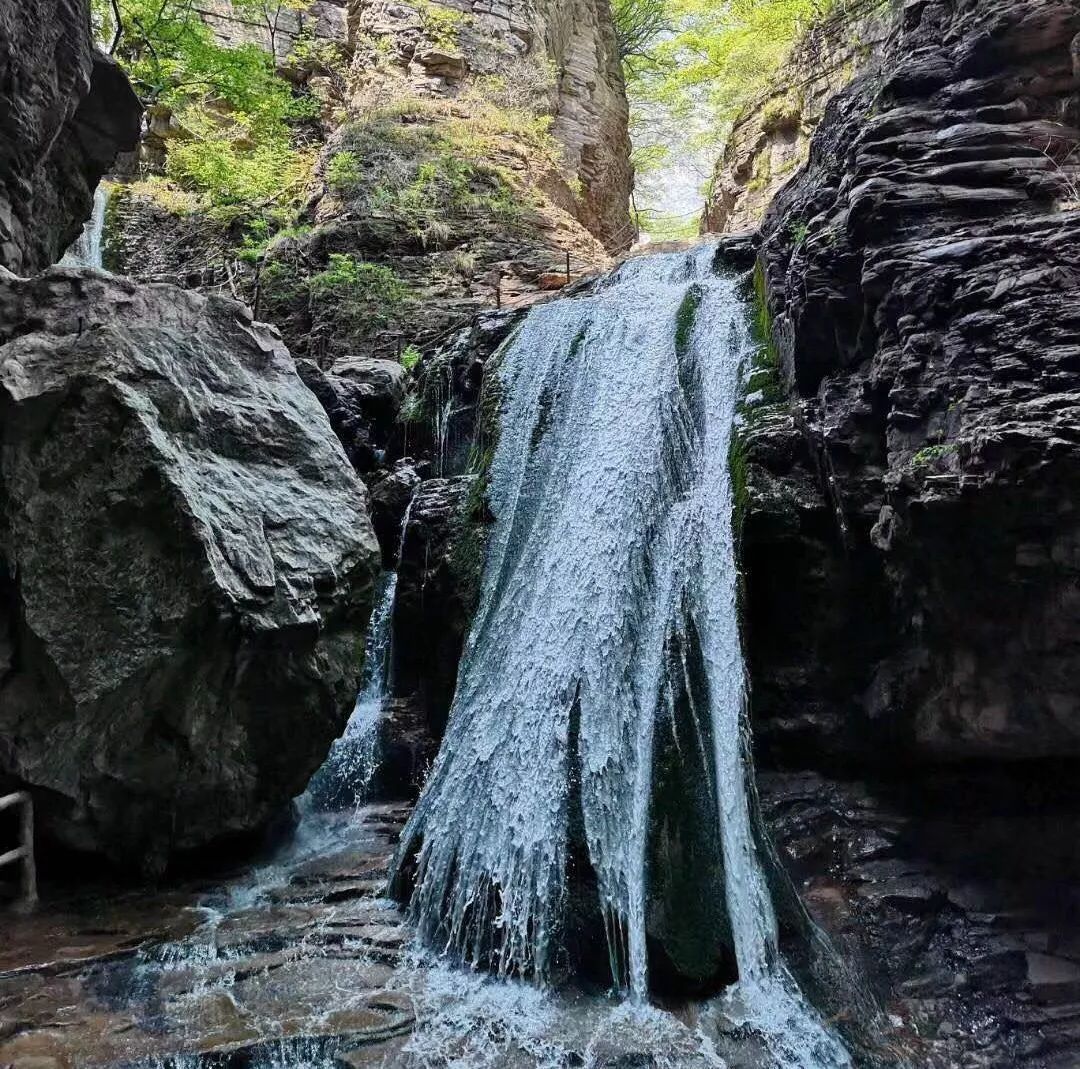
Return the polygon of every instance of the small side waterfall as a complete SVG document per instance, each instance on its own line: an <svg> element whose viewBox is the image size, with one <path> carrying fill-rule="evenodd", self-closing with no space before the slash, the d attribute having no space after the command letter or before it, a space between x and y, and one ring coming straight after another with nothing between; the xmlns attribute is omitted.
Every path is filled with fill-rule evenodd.
<svg viewBox="0 0 1080 1069"><path fill-rule="evenodd" d="M108 190L104 184L99 184L95 190L91 215L84 225L82 233L68 249L60 261L63 266L90 267L102 268L103 264L102 259L102 248L105 217L108 200Z"/></svg>
<svg viewBox="0 0 1080 1069"><path fill-rule="evenodd" d="M311 781L303 797L306 804L338 808L358 805L367 799L379 762L379 723L388 696L394 612L398 576L396 571L387 571L381 578L365 641L364 661L359 694L344 733L334 744L326 760ZM404 545L413 504L411 500L402 519L398 551L399 563Z"/></svg>
<svg viewBox="0 0 1080 1069"><path fill-rule="evenodd" d="M733 491L728 462L732 426L751 338L734 279L713 272L714 248L702 245L691 251L629 260L594 294L536 307L499 356L502 426L491 473L490 502L496 519L485 566L481 601L465 650L445 741L398 851L398 879L413 882L409 909L426 941L505 975L548 976L558 956L571 905L570 876L584 854L604 922L614 978L638 1001L648 997L650 846L658 724L690 721L694 733L679 744L703 749L716 805L711 820L722 886L700 890L721 897L740 979L728 1005L759 1033L782 1065L810 1069L848 1065L849 1058L802 997L779 958L776 918L755 844L750 808L745 679L737 610L737 567L732 523Z"/></svg>
<svg viewBox="0 0 1080 1069"><path fill-rule="evenodd" d="M387 572L382 577L365 642L363 674L357 700L343 735L335 741L325 761L309 784L303 800L322 808L344 808L358 805L367 798L379 762L378 727L386 698L392 620L397 578L396 572Z"/></svg>

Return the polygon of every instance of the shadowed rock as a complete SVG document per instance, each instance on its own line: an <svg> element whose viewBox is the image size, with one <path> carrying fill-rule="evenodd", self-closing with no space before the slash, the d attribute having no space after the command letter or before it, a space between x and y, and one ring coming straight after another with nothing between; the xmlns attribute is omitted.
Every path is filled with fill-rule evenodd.
<svg viewBox="0 0 1080 1069"><path fill-rule="evenodd" d="M71 847L103 852L122 864L158 872L174 856L259 827L303 787L344 725L355 695L378 550L367 512L367 498L315 398L301 382L278 335L237 303L160 286L139 286L97 271L55 268L32 280L0 279L0 395L3 538L3 680L0 693L0 771L36 790L47 831Z"/></svg>
<svg viewBox="0 0 1080 1069"><path fill-rule="evenodd" d="M89 21L89 4L81 0L63 0L54 4L0 0L0 265L26 275L55 262L79 233L82 222L90 215L94 188L121 151L136 147L142 108L126 77L111 60L94 50Z"/></svg>

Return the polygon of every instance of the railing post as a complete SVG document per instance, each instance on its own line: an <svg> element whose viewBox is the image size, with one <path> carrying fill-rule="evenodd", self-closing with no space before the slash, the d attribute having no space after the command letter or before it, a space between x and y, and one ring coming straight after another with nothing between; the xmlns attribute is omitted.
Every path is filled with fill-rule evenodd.
<svg viewBox="0 0 1080 1069"><path fill-rule="evenodd" d="M25 852L23 860L21 888L22 892L22 907L27 909L34 908L38 899L34 845L34 820L32 799L28 793L24 795L21 814L21 841Z"/></svg>
<svg viewBox="0 0 1080 1069"><path fill-rule="evenodd" d="M26 792L18 792L0 797L0 811L18 806L19 844L15 849L0 853L0 866L20 864L19 897L14 907L19 910L30 910L36 905L38 898L34 849L34 833L33 806L30 794Z"/></svg>

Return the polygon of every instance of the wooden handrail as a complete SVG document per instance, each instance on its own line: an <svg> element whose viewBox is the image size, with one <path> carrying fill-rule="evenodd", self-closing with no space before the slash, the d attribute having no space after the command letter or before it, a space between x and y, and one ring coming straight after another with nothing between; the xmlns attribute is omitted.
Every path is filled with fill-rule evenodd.
<svg viewBox="0 0 1080 1069"><path fill-rule="evenodd" d="M33 907L38 900L34 851L34 835L33 806L31 796L26 792L16 792L0 797L0 812L14 806L21 806L19 845L15 848L0 854L0 867L21 862L20 896L16 908L28 909Z"/></svg>

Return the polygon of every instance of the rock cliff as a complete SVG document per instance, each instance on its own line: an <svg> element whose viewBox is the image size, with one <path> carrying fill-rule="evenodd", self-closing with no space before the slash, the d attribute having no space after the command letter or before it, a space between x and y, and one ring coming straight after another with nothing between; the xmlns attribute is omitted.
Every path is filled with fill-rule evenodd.
<svg viewBox="0 0 1080 1069"><path fill-rule="evenodd" d="M208 289L233 288L279 326L292 351L323 364L358 353L394 358L413 345L427 353L484 308L514 302L566 281L567 256L574 275L601 267L635 238L628 211L631 182L626 101L616 40L608 6L595 0L556 0L520 5L365 0L344 10L323 3L298 16L312 20L322 53L289 50L294 37L285 23L274 45L281 69L300 95L317 103L319 114L305 129L303 147L320 149L311 188L295 227L271 241L257 265L237 259L237 237L209 218L179 218L138 191L120 191L110 215L107 265L143 279L184 280ZM260 27L229 16L223 2L204 17L222 40L269 43ZM165 142L160 140L143 158L152 169Z"/></svg>
<svg viewBox="0 0 1080 1069"><path fill-rule="evenodd" d="M897 1044L918 1066L1069 1066L1075 1061L1080 958L1076 948L1076 760L1080 753L1077 485L1080 382L1080 206L1077 189L1080 106L1080 9L1070 0L910 0L894 8L878 57L825 107L805 165L777 195L764 220L757 278L760 318L766 344L751 381L742 434L746 635L765 815L815 915L871 974L898 1024Z"/></svg>
<svg viewBox="0 0 1080 1069"><path fill-rule="evenodd" d="M126 78L110 60L93 49L86 4L76 0L47 3L0 1L0 266L29 275L58 260L90 214L94 188L120 151L134 148L138 139L142 109Z"/></svg>
<svg viewBox="0 0 1080 1069"><path fill-rule="evenodd" d="M761 508L761 538L752 518L748 531L750 554L768 537L768 555L786 566L803 561L791 590L808 618L803 649L787 649L789 671L761 684L773 709L806 685L818 695L822 722L792 728L835 731L860 753L1017 759L1080 753L1079 664L1072 636L1078 622L1076 487L1080 446L1075 430L1080 383L1080 317L1067 295L1080 290L1080 217L1076 187L1080 121L1079 10L1068 0L973 0L959 5L916 1L904 4L880 65L831 102L813 143L808 167L779 194L766 219L761 259L772 345L793 403L761 407L751 419L750 449L782 509ZM866 670L841 679L826 654L852 642ZM765 624L783 610L784 591L772 583L773 604L757 606ZM812 607L805 594L824 573L828 591Z"/></svg>
<svg viewBox="0 0 1080 1069"><path fill-rule="evenodd" d="M261 827L303 787L342 728L354 701L378 552L367 509L367 497L314 395L303 385L279 336L237 303L161 286L142 286L90 269L54 268L32 280L0 279L0 543L2 550L0 782L31 785L46 832L72 848L105 853L125 866L155 874L179 855Z"/></svg>
<svg viewBox="0 0 1080 1069"><path fill-rule="evenodd" d="M709 185L702 231L726 234L757 228L776 193L807 160L812 137L832 97L879 55L892 22L892 9L887 0L841 0L825 18L813 22L783 64L770 89L743 111L735 120Z"/></svg>

